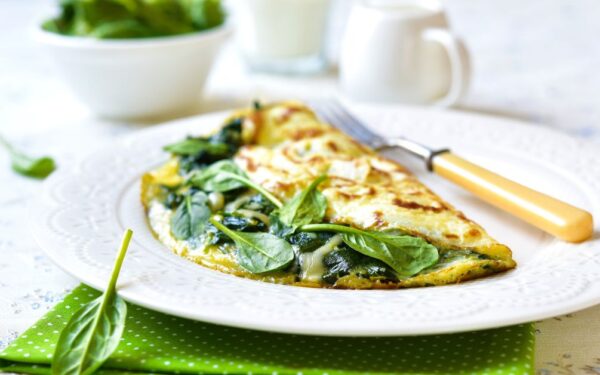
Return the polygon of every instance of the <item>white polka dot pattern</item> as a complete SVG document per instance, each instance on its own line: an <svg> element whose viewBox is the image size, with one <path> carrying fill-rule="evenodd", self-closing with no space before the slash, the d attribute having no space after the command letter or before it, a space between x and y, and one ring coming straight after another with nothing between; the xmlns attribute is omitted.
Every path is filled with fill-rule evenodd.
<svg viewBox="0 0 600 375"><path fill-rule="evenodd" d="M102 373L130 371L145 372L204 374L275 374L280 375L403 374L507 374L522 375L532 373L534 338L531 324L484 331L457 334L414 337L397 337L347 338L288 335L225 327L169 316L130 304L125 333L117 349L103 367ZM10 345L0 356L0 370L32 372L34 362L41 369L47 368L61 328L65 325L67 318L82 305L96 297L99 293L86 286L80 286L61 303ZM22 363L33 363L27 366Z"/></svg>

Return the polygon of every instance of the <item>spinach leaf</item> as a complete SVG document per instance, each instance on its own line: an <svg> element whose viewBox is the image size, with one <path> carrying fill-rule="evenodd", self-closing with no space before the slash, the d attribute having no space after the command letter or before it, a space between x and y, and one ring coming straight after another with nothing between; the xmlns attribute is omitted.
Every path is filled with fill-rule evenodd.
<svg viewBox="0 0 600 375"><path fill-rule="evenodd" d="M288 242L272 234L260 232L250 233L240 232L229 229L213 217L209 220L215 227L224 233L235 242L237 249L237 258L240 266L252 273L262 273L282 269L292 262L295 257L293 247Z"/></svg>
<svg viewBox="0 0 600 375"><path fill-rule="evenodd" d="M224 22L225 16L220 0L170 0L166 1L116 0L70 0L61 2L61 15L45 22L41 25L45 30L68 35L83 36L89 36L99 38L136 38L172 35L187 33L216 27Z"/></svg>
<svg viewBox="0 0 600 375"><path fill-rule="evenodd" d="M238 231L248 232L252 232L265 231L267 228L265 224L261 221L254 218L250 218L235 214L229 213L223 214L222 224L230 229Z"/></svg>
<svg viewBox="0 0 600 375"><path fill-rule="evenodd" d="M206 29L220 25L225 17L224 11L219 0L180 0L189 13L194 26L198 29Z"/></svg>
<svg viewBox="0 0 600 375"><path fill-rule="evenodd" d="M214 134L209 138L210 142L215 143L223 143L229 145L232 149L232 155L242 144L242 130L243 118L234 118L224 125L224 127Z"/></svg>
<svg viewBox="0 0 600 375"><path fill-rule="evenodd" d="M148 37L153 35L153 31L139 21L134 19L125 19L114 21L106 22L96 27L92 31L88 32L90 36L101 39L133 38Z"/></svg>
<svg viewBox="0 0 600 375"><path fill-rule="evenodd" d="M273 211L269 216L269 221L270 225L269 228L269 232L279 237L283 238L287 238L295 232L295 228L288 226L281 222L279 215L278 216L278 211Z"/></svg>
<svg viewBox="0 0 600 375"><path fill-rule="evenodd" d="M34 158L26 155L18 151L3 138L0 136L0 145L4 147L9 154L11 159L11 166L14 171L22 175L30 177L43 179L53 172L56 167L54 160L49 157L44 157Z"/></svg>
<svg viewBox="0 0 600 375"><path fill-rule="evenodd" d="M116 294L116 283L133 232L129 229L125 232L122 242L111 276L108 286L102 296L79 309L70 319L61 333L54 353L51 370L52 374L60 375L69 374L77 375L82 374L86 375L91 374L101 366L117 347L120 341L124 328L127 310L126 302Z"/></svg>
<svg viewBox="0 0 600 375"><path fill-rule="evenodd" d="M343 241L349 246L355 250L365 255L382 261L390 266L402 277L409 277L436 263L438 259L438 253L437 248L420 238L407 235L398 235L379 232L364 232L368 234L344 233L342 236Z"/></svg>
<svg viewBox="0 0 600 375"><path fill-rule="evenodd" d="M184 144L177 147L180 150L171 150L171 152L176 151L181 151L176 153L180 159L180 167L183 173L181 174L186 174L192 171L200 169L221 160L231 158L237 151L243 142L242 137L242 118L236 118L231 120L219 131L208 138L190 138L198 141L190 145L189 139L182 141ZM202 142L202 145L197 144Z"/></svg>
<svg viewBox="0 0 600 375"><path fill-rule="evenodd" d="M211 214L211 210L208 206L207 199L207 195L203 192L199 191L189 195L186 195L184 199L175 211L171 219L171 230L174 237L181 240L185 240L191 237L201 236Z"/></svg>
<svg viewBox="0 0 600 375"><path fill-rule="evenodd" d="M12 167L14 171L23 175L30 177L42 179L46 177L54 171L56 167L54 160L49 157L45 157L33 158L21 153L11 153L12 161Z"/></svg>
<svg viewBox="0 0 600 375"><path fill-rule="evenodd" d="M241 208L255 211L263 213L269 215L275 208L273 204L266 198L261 194L257 194L252 196L248 201L242 204Z"/></svg>
<svg viewBox="0 0 600 375"><path fill-rule="evenodd" d="M213 143L201 138L188 138L181 141L166 146L162 149L177 155L195 155L201 152L205 152L212 155L220 155L228 153L229 149L229 145L222 143Z"/></svg>
<svg viewBox="0 0 600 375"><path fill-rule="evenodd" d="M181 187L179 186L172 187L164 185L159 185L160 193L163 198L163 202L164 206L168 208L173 210L177 208L183 201L185 197L185 193L181 191Z"/></svg>
<svg viewBox="0 0 600 375"><path fill-rule="evenodd" d="M206 191L211 191L224 192L241 188L247 186L237 177L245 178L245 174L232 160L223 160L212 164L212 165L194 174L190 180L192 184Z"/></svg>
<svg viewBox="0 0 600 375"><path fill-rule="evenodd" d="M277 207L282 207L281 201L265 189L248 179L245 173L231 160L223 160L213 164L207 168L196 173L190 180L192 184L206 191L211 191L224 192L237 189L243 187L247 187L255 190L264 196Z"/></svg>
<svg viewBox="0 0 600 375"><path fill-rule="evenodd" d="M281 207L279 211L279 216L282 223L295 229L302 225L321 222L325 214L327 206L327 200L323 194L316 187L328 177L323 175L316 179L306 188L302 191L298 193Z"/></svg>
<svg viewBox="0 0 600 375"><path fill-rule="evenodd" d="M189 13L182 5L180 0L162 1L143 1L135 0L133 8L130 8L135 16L135 18L140 20L152 30L156 35L173 35L193 32L195 28L191 21ZM122 4L123 0L119 0Z"/></svg>
<svg viewBox="0 0 600 375"><path fill-rule="evenodd" d="M209 222L205 229L206 239L206 243L213 245L223 244L228 243L232 243L233 241L217 228L213 224Z"/></svg>
<svg viewBox="0 0 600 375"><path fill-rule="evenodd" d="M381 261L364 255L346 246L342 245L341 247L327 254L323 259L323 264L326 270L322 277L324 281L330 284L334 284L339 278L349 275L354 275L372 280L398 281L398 279L392 268Z"/></svg>
<svg viewBox="0 0 600 375"><path fill-rule="evenodd" d="M334 234L329 232L299 232L292 235L287 240L292 244L297 246L300 252L304 253L307 252L311 252L325 245Z"/></svg>
<svg viewBox="0 0 600 375"><path fill-rule="evenodd" d="M383 232L365 231L354 228L341 225L331 224L308 224L299 228L304 231L326 231L342 233L342 239L351 248L367 256L380 260L394 269L400 277L409 277L434 264L438 261L439 254L437 248L424 240L418 237L390 232Z"/></svg>

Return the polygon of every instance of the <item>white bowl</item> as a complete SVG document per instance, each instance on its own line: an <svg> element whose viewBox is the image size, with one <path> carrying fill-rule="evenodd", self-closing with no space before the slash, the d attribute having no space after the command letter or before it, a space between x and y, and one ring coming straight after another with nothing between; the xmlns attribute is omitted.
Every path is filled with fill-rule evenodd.
<svg viewBox="0 0 600 375"><path fill-rule="evenodd" d="M230 31L228 26L224 25L212 29L191 34L153 38L100 40L92 38L67 36L45 31L40 28L36 29L35 36L57 65L58 71L80 99L85 103L99 116L114 118L146 118L160 116L183 111L197 104L204 84L219 50Z"/></svg>

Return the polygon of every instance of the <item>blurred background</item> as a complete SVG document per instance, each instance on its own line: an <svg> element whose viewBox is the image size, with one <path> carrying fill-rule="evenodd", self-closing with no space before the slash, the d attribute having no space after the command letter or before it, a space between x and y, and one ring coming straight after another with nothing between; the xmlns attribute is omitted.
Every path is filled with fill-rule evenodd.
<svg viewBox="0 0 600 375"><path fill-rule="evenodd" d="M600 64L600 45L596 42L600 31L600 4L593 0L532 0L525 2L514 0L499 1L487 0L450 0L443 3L452 30L463 39L471 54L472 72L470 89L460 104L461 109L519 118L561 128L571 133L592 137L598 132L595 127L600 121L600 109L597 104L600 76L594 71ZM51 0L1 0L0 5L0 125L7 134L24 123L36 123L35 131L72 123L74 127L91 114L74 96L56 74L51 62L31 38L31 31L43 18L57 13L56 1ZM252 72L242 59L233 39L228 41L221 52L207 83L199 111L210 111L248 103L249 98L262 97L269 98L312 95L317 90L322 94L337 90L336 72L340 43L352 0L334 0L327 32L326 55L330 64L326 70L309 76L290 76ZM236 1L225 1L233 26L239 17Z"/></svg>
<svg viewBox="0 0 600 375"><path fill-rule="evenodd" d="M0 133L24 149L57 156L59 167L64 167L81 154L112 140L115 136L178 117L247 105L256 98L265 100L345 95L340 88L339 72L340 52L354 0L331 0L330 8L323 14L319 0L286 0L281 3L295 3L297 12L306 12L306 23L293 25L267 11L261 17L281 22L302 34L308 45L293 44L293 48L306 48L308 59L295 68L279 65L268 58L285 52L285 45L271 51L263 49L277 44L277 34L265 45L253 45L251 35L269 29L268 25L253 22L247 7L260 3L252 0L226 0L224 6L228 15L226 23L233 33L221 46L201 96L189 111L141 120L106 119L98 116L86 106L57 72L57 64L34 36L42 21L59 13L55 0L0 0ZM442 3L447 20L453 33L462 39L470 56L470 84L464 96L454 107L461 110L525 120L595 142L600 142L600 75L596 71L600 66L600 3L596 0L447 0ZM58 300L76 282L53 266L31 239L25 225L16 224L26 222L26 206L30 195L39 193L39 182L16 178L8 168L0 168L0 181L6 185L0 198L0 251L10 255L0 260L0 321L11 318L11 327L0 327L0 349ZM591 356L593 339L588 333L589 323L597 320L597 310L589 309L571 316L547 320L537 326L545 335L538 342L538 367L541 374L558 373L571 374L573 366L587 366L590 374L599 374L600 360ZM36 270L27 274L22 274L23 269ZM585 352L572 348L587 348ZM394 106L402 101L388 103Z"/></svg>

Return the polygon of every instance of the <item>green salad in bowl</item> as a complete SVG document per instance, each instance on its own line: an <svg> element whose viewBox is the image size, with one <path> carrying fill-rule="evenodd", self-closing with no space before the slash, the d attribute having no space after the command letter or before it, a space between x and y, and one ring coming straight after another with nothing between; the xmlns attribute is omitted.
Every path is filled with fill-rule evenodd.
<svg viewBox="0 0 600 375"><path fill-rule="evenodd" d="M213 28L223 24L225 16L220 0L61 0L60 5L61 11L57 17L45 21L42 26L44 30L64 35L93 37L102 39L133 38L144 38L176 35L196 32Z"/></svg>
<svg viewBox="0 0 600 375"><path fill-rule="evenodd" d="M220 0L60 0L60 14L41 23L34 34L40 45L55 63L57 71L80 99L98 116L117 119L143 119L172 117L194 111L201 99L203 87L221 48L232 32Z"/></svg>

